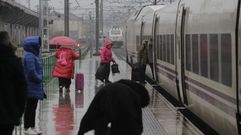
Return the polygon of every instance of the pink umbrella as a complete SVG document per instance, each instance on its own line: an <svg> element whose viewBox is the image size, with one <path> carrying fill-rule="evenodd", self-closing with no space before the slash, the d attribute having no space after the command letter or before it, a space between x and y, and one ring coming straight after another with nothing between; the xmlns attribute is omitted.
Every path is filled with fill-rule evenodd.
<svg viewBox="0 0 241 135"><path fill-rule="evenodd" d="M77 45L77 44L76 40L70 38L65 36L59 36L52 38L49 43L51 45L67 45L65 46L73 45Z"/></svg>

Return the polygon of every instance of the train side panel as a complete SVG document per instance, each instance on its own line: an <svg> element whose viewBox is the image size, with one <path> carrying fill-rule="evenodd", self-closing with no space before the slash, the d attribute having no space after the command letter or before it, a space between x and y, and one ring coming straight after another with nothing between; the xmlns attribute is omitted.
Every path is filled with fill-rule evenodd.
<svg viewBox="0 0 241 135"><path fill-rule="evenodd" d="M190 0L183 0L179 5L183 5L186 11L184 39L185 52L185 81L187 93L188 105L189 109L207 123L219 133L222 134L237 134L236 120L235 115L236 110L235 107L235 93L236 87L235 82L235 36L236 8L237 0L226 1L224 0L198 0L194 1Z"/></svg>
<svg viewBox="0 0 241 135"><path fill-rule="evenodd" d="M175 35L175 31L176 15L178 3L173 3L173 4L166 7L155 12L158 19L157 31L156 38L156 59L157 57L156 64L156 69L159 82L159 85L166 89L168 93L175 97L178 101L178 96L176 84L176 78L175 57L176 57L174 37Z"/></svg>

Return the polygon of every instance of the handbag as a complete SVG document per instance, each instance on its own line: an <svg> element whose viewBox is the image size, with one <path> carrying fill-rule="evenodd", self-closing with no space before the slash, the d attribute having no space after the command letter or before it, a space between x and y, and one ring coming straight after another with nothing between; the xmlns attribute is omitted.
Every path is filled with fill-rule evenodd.
<svg viewBox="0 0 241 135"><path fill-rule="evenodd" d="M111 67L111 69L113 74L116 73L120 73L118 66L118 64L114 63L116 64L112 64Z"/></svg>

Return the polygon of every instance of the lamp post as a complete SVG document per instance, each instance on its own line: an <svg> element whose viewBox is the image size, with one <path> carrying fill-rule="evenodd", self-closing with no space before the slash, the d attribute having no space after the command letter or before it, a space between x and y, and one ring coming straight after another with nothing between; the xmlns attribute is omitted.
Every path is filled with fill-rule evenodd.
<svg viewBox="0 0 241 135"><path fill-rule="evenodd" d="M69 0L65 0L64 7L64 22L65 26L64 24L65 28L64 26L65 30L65 36L69 36Z"/></svg>
<svg viewBox="0 0 241 135"><path fill-rule="evenodd" d="M99 41L99 0L95 0L96 8L96 52L92 55L96 56L100 55L98 51Z"/></svg>
<svg viewBox="0 0 241 135"><path fill-rule="evenodd" d="M92 28L91 30L92 24L92 15L91 17L92 12L90 10L89 13L89 23L90 21L89 28L89 37L90 51L90 56L91 58L93 54L92 41Z"/></svg>

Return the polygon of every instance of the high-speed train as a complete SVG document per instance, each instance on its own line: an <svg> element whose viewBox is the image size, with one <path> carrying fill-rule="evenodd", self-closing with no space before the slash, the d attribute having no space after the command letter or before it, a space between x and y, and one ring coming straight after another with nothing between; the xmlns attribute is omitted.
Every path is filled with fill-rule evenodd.
<svg viewBox="0 0 241 135"><path fill-rule="evenodd" d="M122 29L119 27L112 27L109 31L108 35L111 40L112 38L113 43L113 47L121 47L123 44L123 36Z"/></svg>
<svg viewBox="0 0 241 135"><path fill-rule="evenodd" d="M153 58L152 62L154 67L154 75L152 75L151 68L147 67L146 71L146 75L152 78L170 94L174 97L184 106L206 123L219 134L228 135L234 135L241 134L240 128L241 120L240 106L241 100L241 31L240 8L240 0L179 0L169 5L165 5L146 6L128 19L126 29L127 61L132 64L138 62L139 54L143 40L148 40L152 39L153 45L152 50Z"/></svg>

